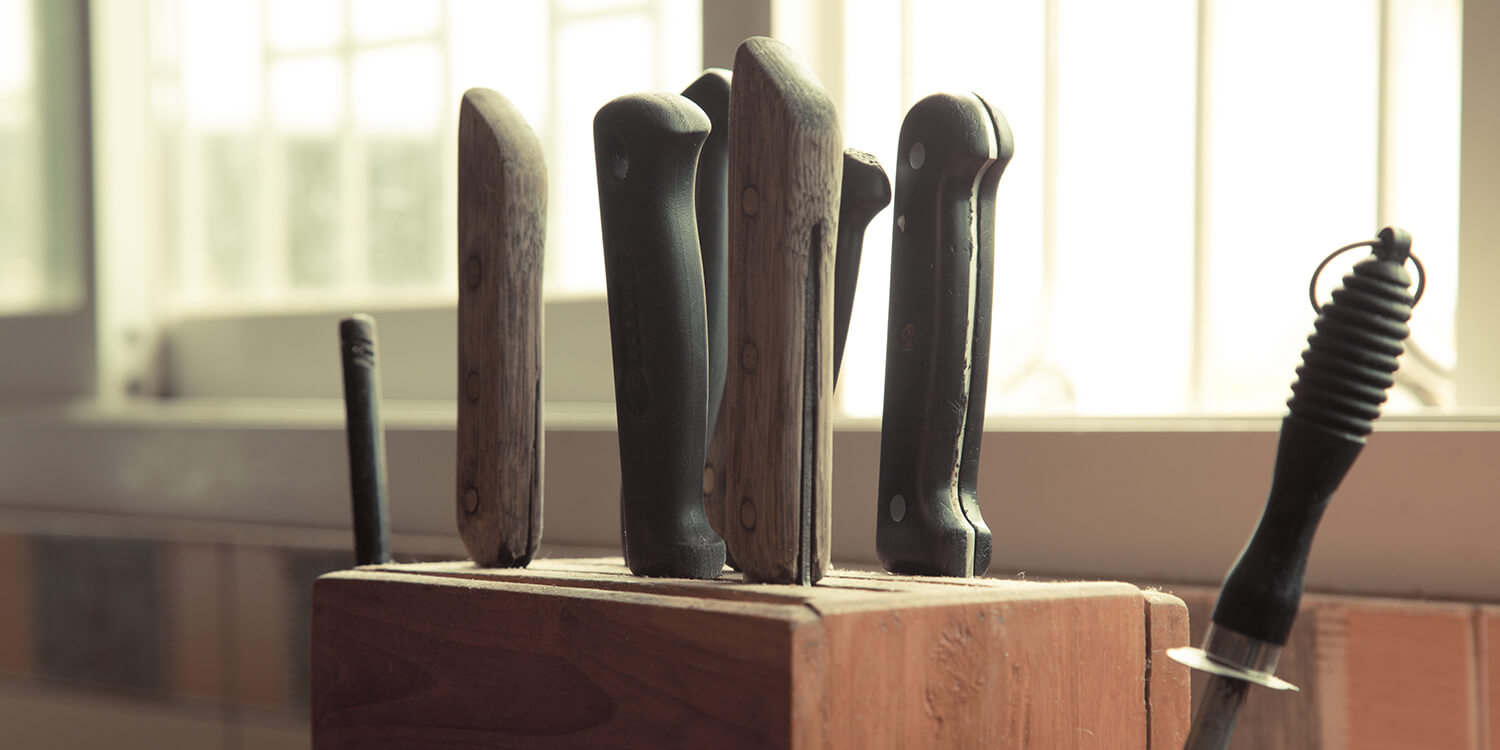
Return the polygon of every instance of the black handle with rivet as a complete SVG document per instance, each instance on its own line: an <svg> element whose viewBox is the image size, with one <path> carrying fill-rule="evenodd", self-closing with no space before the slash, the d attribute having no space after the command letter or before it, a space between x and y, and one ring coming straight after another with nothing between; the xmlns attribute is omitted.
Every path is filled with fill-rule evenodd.
<svg viewBox="0 0 1500 750"><path fill-rule="evenodd" d="M991 558L991 532L980 514L977 496L978 463L985 404L993 279L995 198L999 180L1015 148L1004 116L976 95L935 94L918 102L908 113L901 128L893 203L894 223L877 510L876 551L886 569L896 573L953 576L983 575Z"/></svg>
<svg viewBox="0 0 1500 750"><path fill-rule="evenodd" d="M383 426L380 411L380 384L377 355L376 323L369 315L359 314L342 318L339 323L340 352L341 356L356 565L382 564L390 561L386 456Z"/></svg>
<svg viewBox="0 0 1500 750"><path fill-rule="evenodd" d="M604 105L594 119L595 150L613 360L620 459L624 556L635 575L712 579L721 573L725 559L725 544L708 525L702 502L708 368L704 281L694 209L694 185L699 153L711 126L702 110L682 96L662 93L623 96Z"/></svg>

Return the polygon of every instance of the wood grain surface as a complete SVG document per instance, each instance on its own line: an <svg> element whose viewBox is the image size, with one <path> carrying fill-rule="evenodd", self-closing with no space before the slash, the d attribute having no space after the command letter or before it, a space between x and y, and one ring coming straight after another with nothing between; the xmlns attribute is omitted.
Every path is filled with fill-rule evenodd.
<svg viewBox="0 0 1500 750"><path fill-rule="evenodd" d="M453 748L457 747L600 748L1093 748L1122 750L1147 749L1146 604L1142 591L1128 584L935 579L833 570L815 587L633 577L618 559L538 561L526 569L481 568L467 563L392 565L328 574L316 583L313 631L313 748ZM1184 610L1165 608L1164 629L1185 631Z"/></svg>
<svg viewBox="0 0 1500 750"><path fill-rule="evenodd" d="M1148 590L1144 592L1146 616L1147 661L1147 695L1148 747L1152 750L1179 750L1186 739L1190 727L1191 669L1166 656L1167 649L1190 643L1188 610L1184 602L1176 596L1155 590Z"/></svg>
<svg viewBox="0 0 1500 750"><path fill-rule="evenodd" d="M1462 604L1306 594L1276 674L1300 687L1300 693L1251 690L1230 747L1234 750L1394 750L1399 747L1432 750L1478 750L1482 748L1481 643L1475 629L1476 607ZM1200 643L1218 591L1196 588L1170 587L1189 605L1193 644ZM1194 671L1195 698L1206 678Z"/></svg>
<svg viewBox="0 0 1500 750"><path fill-rule="evenodd" d="M458 531L473 561L483 565L526 565L537 548L541 537L543 434L541 414L542 257L545 225L546 173L540 142L519 112L502 95L486 89L471 89L463 95L459 117L458 306L458 387L456 507Z"/></svg>
<svg viewBox="0 0 1500 750"><path fill-rule="evenodd" d="M785 44L757 36L742 43L735 58L729 117L729 360L722 416L725 430L721 456L710 455L709 466L724 481L724 535L732 558L750 580L808 584L820 579L828 564L831 523L831 439L833 268L843 144L835 109L827 93Z"/></svg>

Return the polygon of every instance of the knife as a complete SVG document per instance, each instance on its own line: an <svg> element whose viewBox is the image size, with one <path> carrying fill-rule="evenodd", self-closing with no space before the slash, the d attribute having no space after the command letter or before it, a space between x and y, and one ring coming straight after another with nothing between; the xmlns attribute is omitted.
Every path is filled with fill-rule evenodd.
<svg viewBox="0 0 1500 750"><path fill-rule="evenodd" d="M831 438L828 410L832 388L832 271L840 192L841 137L835 108L826 91L786 45L766 37L752 37L741 44L735 56L729 115L729 357L721 427L725 440L723 465L726 544L748 581L811 584L827 569L830 538Z"/></svg>
<svg viewBox="0 0 1500 750"><path fill-rule="evenodd" d="M603 105L594 118L595 153L611 335L620 455L622 526L626 562L635 575L716 579L725 562L725 545L707 524L701 497L705 444L705 414L709 381L703 271L694 212L694 178L699 152L710 130L710 120L694 103L677 94L626 95Z"/></svg>
<svg viewBox="0 0 1500 750"><path fill-rule="evenodd" d="M894 573L952 576L983 575L991 557L991 534L978 509L977 480L987 378L993 279L995 196L999 180L1014 150L1012 135L1004 116L975 94L934 94L916 103L904 119L898 143L885 382L881 439L876 547L884 567Z"/></svg>
<svg viewBox="0 0 1500 750"><path fill-rule="evenodd" d="M339 323L339 331L350 477L356 565L369 565L390 562L390 554L385 441L380 411L380 383L377 359L377 339L374 319L363 313L342 318Z"/></svg>
<svg viewBox="0 0 1500 750"><path fill-rule="evenodd" d="M487 566L525 566L535 552L541 537L543 434L541 412L542 256L545 224L546 170L540 142L517 109L499 93L476 87L464 93L459 114L458 259L459 274L456 499L457 526L473 562Z"/></svg>
<svg viewBox="0 0 1500 750"><path fill-rule="evenodd" d="M844 151L842 162L841 189L834 272L834 385L838 383L858 278L865 232L869 223L891 201L891 185L887 174L874 155L850 148Z"/></svg>
<svg viewBox="0 0 1500 750"><path fill-rule="evenodd" d="M694 194L694 207L701 260L707 318L708 392L705 432L705 445L713 438L723 396L728 348L724 333L727 326L728 162L728 120L731 71L721 68L709 68L681 94L699 107L708 118L711 126L698 158Z"/></svg>
<svg viewBox="0 0 1500 750"><path fill-rule="evenodd" d="M1356 264L1320 311L1304 352L1281 428L1268 499L1258 525L1224 579L1202 647L1169 649L1169 657L1211 675L1198 707L1185 747L1194 750L1228 748L1240 709L1251 684L1292 691L1296 687L1273 675L1281 651L1288 640L1301 598L1305 570L1316 527L1333 494L1363 448L1394 379L1415 300L1408 290L1412 280L1403 266L1411 256L1411 235L1398 227L1386 227L1372 240L1344 247L1373 246L1372 255Z"/></svg>
<svg viewBox="0 0 1500 750"><path fill-rule="evenodd" d="M840 373L857 283L865 232L870 221L890 202L891 190L889 178L876 157L865 152L850 148L843 153L838 227L835 251L834 274L834 350L833 363L835 388ZM705 506L711 527L723 534L724 503L722 483L716 482L718 475L714 467L722 464L722 433L714 435L710 444L709 461L704 480ZM728 561L732 567L739 568L731 557ZM700 182L703 171L700 160ZM700 224L700 236L704 235Z"/></svg>

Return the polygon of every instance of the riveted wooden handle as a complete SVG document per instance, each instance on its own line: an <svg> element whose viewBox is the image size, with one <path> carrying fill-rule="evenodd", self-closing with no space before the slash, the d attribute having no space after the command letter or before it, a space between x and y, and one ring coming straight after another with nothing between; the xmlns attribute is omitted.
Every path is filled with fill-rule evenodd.
<svg viewBox="0 0 1500 750"><path fill-rule="evenodd" d="M456 510L459 533L473 561L488 566L526 566L541 538L543 432L541 414L542 255L544 240L546 183L545 164L539 140L520 114L502 95L488 89L471 89L463 95L459 120L458 309L458 389Z"/></svg>
<svg viewBox="0 0 1500 750"><path fill-rule="evenodd" d="M835 108L827 93L787 46L767 38L750 38L739 47L734 64L729 127L729 266L728 365L724 401L725 537L734 559L750 581L812 584L827 570L831 523L831 431L828 418L833 379L833 264L840 192L842 141Z"/></svg>

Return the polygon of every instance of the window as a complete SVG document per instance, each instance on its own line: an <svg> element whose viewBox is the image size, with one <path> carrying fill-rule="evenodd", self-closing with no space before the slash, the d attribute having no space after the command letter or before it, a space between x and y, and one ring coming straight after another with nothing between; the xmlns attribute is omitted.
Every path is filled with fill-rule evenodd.
<svg viewBox="0 0 1500 750"><path fill-rule="evenodd" d="M1461 4L1455 0L1344 0L1322 3L1185 2L882 0L845 5L835 32L805 35L825 78L840 84L847 143L876 154L891 169L901 116L918 98L941 89L978 91L1007 115L1017 150L1000 184L994 334L988 407L991 414L1149 415L1279 413L1312 318L1304 297L1309 274L1324 254L1392 222L1410 230L1432 279L1413 322L1417 354L1407 357L1389 409L1397 413L1455 404L1452 379L1457 262ZM847 357L875 369L883 359L890 210L869 229ZM879 415L879 377L847 382L844 405L855 414ZM1325 296L1348 264L1330 269L1320 286Z"/></svg>
<svg viewBox="0 0 1500 750"><path fill-rule="evenodd" d="M589 123L598 104L627 90L682 88L704 61L726 65L738 39L772 31L802 52L843 107L846 138L889 164L904 107L930 89L976 89L993 97L1016 129L1018 153L1002 183L1001 314L1012 327L996 333L991 403L1000 415L986 435L981 495L998 540L995 570L1216 581L1259 511L1278 412L1310 316L1302 302L1307 274L1321 254L1388 221L1409 227L1434 278L1416 319L1421 343L1436 362L1426 401L1475 408L1500 402L1500 340L1488 329L1500 262L1489 261L1500 150L1495 148L1500 10L1454 0L1340 0L1311 7L1292 3L888 0L809 2L758 0L457 0L388 6L409 19L397 33L357 18L381 6L359 0L296 4L305 28L272 31L280 0L203 3L160 0L0 0L6 22L30 14L30 56L6 41L0 60L30 59L30 77L4 77L0 128L22 121L45 141L36 167L0 162L42 181L34 240L76 290L74 303L0 312L1 505L345 529L348 515L332 319L356 307L381 319L395 530L451 541L453 319L447 254L451 195L435 201L426 186L451 191L453 97L469 84L501 89L522 108L552 153L547 304L548 397L596 404L587 414L548 405L547 544L617 544L607 338L598 264ZM1483 531L1499 522L1482 457L1500 447L1486 415L1388 419L1328 516L1309 576L1313 587L1494 597L1496 549ZM835 434L835 557L871 562L876 421L852 419ZM888 219L868 233L858 315L866 383L844 376L843 401L856 416L878 401ZM213 53L183 39L189 24L222 24L228 17L252 59L222 101L193 104L192 93L221 80L193 80L188 57ZM384 60L404 86L443 103L435 116L362 107L361 76ZM1227 346L1224 327L1254 305L1246 345ZM1467 250L1458 302L1455 240L1459 217ZM1175 413L1171 419L1077 418L1081 414ZM1197 418L1217 409L1265 415L1247 419ZM224 397L315 397L316 401L211 400ZM495 61L532 45L528 64ZM405 270L382 269L382 258L400 253ZM177 396L109 404L121 394Z"/></svg>

